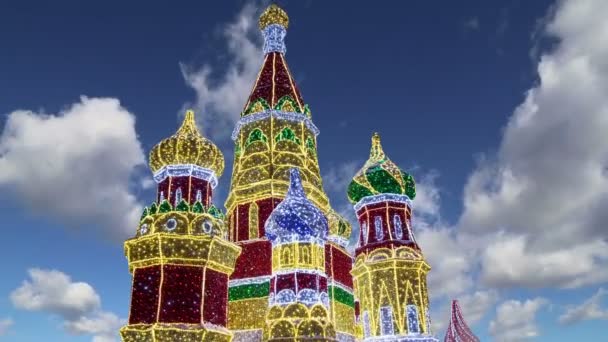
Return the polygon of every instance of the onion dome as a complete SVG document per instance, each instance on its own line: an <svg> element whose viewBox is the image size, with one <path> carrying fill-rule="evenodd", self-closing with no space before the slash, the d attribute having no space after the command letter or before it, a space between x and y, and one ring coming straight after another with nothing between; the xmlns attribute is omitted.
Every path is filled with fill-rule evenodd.
<svg viewBox="0 0 608 342"><path fill-rule="evenodd" d="M273 242L305 241L322 240L326 238L328 230L328 222L323 212L308 199L303 188L300 174L298 168L292 168L290 171L290 185L285 198L272 212L266 222L265 227L266 236Z"/></svg>
<svg viewBox="0 0 608 342"><path fill-rule="evenodd" d="M412 176L399 168L398 166L388 159L382 148L379 135L375 132L372 137L372 145L369 159L353 178L348 188L348 197L351 203L355 204L360 201L363 197L384 194L390 194L407 195L412 201L415 197L415 183Z"/></svg>
<svg viewBox="0 0 608 342"><path fill-rule="evenodd" d="M286 12L275 4L271 4L262 14L259 19L259 26L260 30L264 30L267 26L275 24L282 26L287 30L289 23L289 18Z"/></svg>
<svg viewBox="0 0 608 342"><path fill-rule="evenodd" d="M219 148L212 142L201 135L196 125L193 111L187 111L183 122L181 126L175 134L163 140L152 148L149 158L149 166L154 174L168 165L182 165L187 164L194 165L211 170L215 173L217 177L221 176L224 169L224 158Z"/></svg>

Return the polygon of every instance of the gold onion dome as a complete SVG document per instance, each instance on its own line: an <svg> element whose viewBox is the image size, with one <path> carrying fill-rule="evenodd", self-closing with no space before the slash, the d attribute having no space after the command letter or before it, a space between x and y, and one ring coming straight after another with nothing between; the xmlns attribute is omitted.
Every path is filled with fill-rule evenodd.
<svg viewBox="0 0 608 342"><path fill-rule="evenodd" d="M365 164L353 178L348 188L348 198L353 204L359 202L363 197L381 194L390 194L407 195L412 201L415 197L415 183L413 177L401 169L386 156L382 148L379 135L375 132L372 137L372 145L369 158Z"/></svg>
<svg viewBox="0 0 608 342"><path fill-rule="evenodd" d="M196 125L193 111L188 110L181 126L175 134L163 140L152 148L150 153L149 164L151 170L154 173L169 165L176 165L191 164L211 170L216 173L216 177L220 177L224 169L224 158L219 148L212 142L201 135Z"/></svg>
<svg viewBox="0 0 608 342"><path fill-rule="evenodd" d="M275 4L271 4L262 14L259 19L259 26L260 30L264 30L268 26L273 24L277 24L282 26L287 30L289 23L289 18L286 12Z"/></svg>

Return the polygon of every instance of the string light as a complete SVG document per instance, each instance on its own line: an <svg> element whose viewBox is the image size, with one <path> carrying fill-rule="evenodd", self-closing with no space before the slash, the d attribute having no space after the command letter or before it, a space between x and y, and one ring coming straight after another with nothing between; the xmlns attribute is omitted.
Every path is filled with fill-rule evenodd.
<svg viewBox="0 0 608 342"><path fill-rule="evenodd" d="M379 136L375 133L372 138L372 146L369 159L358 173L354 177L348 190L349 199L353 202L361 228L354 266L351 272L354 278L354 290L362 317L358 322L358 337L370 341L413 341L438 342L431 334L429 319L429 303L426 280L426 276L430 269L415 241L413 233L409 227L409 222L411 215L411 202L415 196L415 184L413 178L401 170L389 160L382 149ZM406 232L402 226L402 222L406 222Z"/></svg>
<svg viewBox="0 0 608 342"><path fill-rule="evenodd" d="M377 134L373 135L370 158L354 177L347 190L361 226L355 258L346 250L352 231L350 223L332 209L322 184L316 150L319 131L312 121L310 109L304 102L284 59L286 30L289 24L288 15L276 5L270 5L262 15L258 24L264 38L264 63L232 135L235 145L231 189L225 204L227 216L210 202L224 168L224 158L218 147L202 136L196 127L193 112L188 111L178 132L154 146L150 154L150 167L158 184L157 200L144 209L135 237L125 242L125 250L133 280L129 323L120 330L124 342L163 341L232 341L236 342L302 340L352 342L358 340L371 341L438 342L431 334L426 276L430 269L417 244L411 226L412 201L416 196L414 179L386 157Z"/></svg>

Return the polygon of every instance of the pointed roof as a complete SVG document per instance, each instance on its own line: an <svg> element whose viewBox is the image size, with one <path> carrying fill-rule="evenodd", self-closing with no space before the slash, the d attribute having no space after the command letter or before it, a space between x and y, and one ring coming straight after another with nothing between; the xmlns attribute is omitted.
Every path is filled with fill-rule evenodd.
<svg viewBox="0 0 608 342"><path fill-rule="evenodd" d="M289 21L287 13L274 4L268 7L260 17L259 26L264 37L264 46L265 58L242 114L245 115L271 109L278 109L283 111L305 113L306 109L301 95L284 58L285 50L284 38Z"/></svg>
<svg viewBox="0 0 608 342"><path fill-rule="evenodd" d="M449 325L443 342L480 342L480 340L475 336L471 330L467 325L463 317L457 300L452 301L451 317Z"/></svg>
<svg viewBox="0 0 608 342"><path fill-rule="evenodd" d="M265 224L266 237L274 243L301 241L324 240L328 232L328 222L322 211L307 198L303 187L299 169L295 168L290 168L290 184L285 198L276 207L270 215Z"/></svg>

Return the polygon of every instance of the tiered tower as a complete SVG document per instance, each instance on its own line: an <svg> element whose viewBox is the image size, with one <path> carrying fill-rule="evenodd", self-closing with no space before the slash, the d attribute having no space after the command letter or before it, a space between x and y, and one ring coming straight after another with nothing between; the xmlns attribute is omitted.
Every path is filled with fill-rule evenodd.
<svg viewBox="0 0 608 342"><path fill-rule="evenodd" d="M354 301L351 276L352 258L345 248L351 233L351 228L347 221L334 212L323 189L317 157L317 137L319 131L312 121L310 109L304 102L285 60L286 47L284 41L289 23L288 15L276 5L270 5L259 19L259 26L264 38L264 61L243 111L232 135L235 145L234 164L229 195L225 203L229 219L229 239L243 248L229 284L229 328L235 331L235 341L254 341L262 339L271 288L273 247L266 235L265 224L271 213L285 197L289 188L290 168L299 168L303 188L311 202L322 211L329 223L329 236L325 248L325 268L329 298L329 316L339 336L344 340L354 340Z"/></svg>
<svg viewBox="0 0 608 342"><path fill-rule="evenodd" d="M445 339L444 337L444 342L478 342L480 341L473 333L466 323L464 319L457 300L453 300L451 310L451 317L449 325L447 329Z"/></svg>
<svg viewBox="0 0 608 342"><path fill-rule="evenodd" d="M355 263L353 270L355 294L358 302L357 319L359 336L364 341L401 341L434 342L439 341L431 335L426 277L430 267L426 262L416 241L411 227L412 201L415 196L415 184L413 178L390 161L383 151L379 135L375 133L372 138L372 144L370 157L363 167L354 177L348 188L348 196L355 209L360 226L358 245L355 251Z"/></svg>
<svg viewBox="0 0 608 342"><path fill-rule="evenodd" d="M228 279L233 270L241 248L227 240L227 228L224 215L211 202L212 189L217 185L217 177L221 175L224 167L223 155L215 145L201 135L196 126L193 112L188 111L182 124L177 133L155 145L150 154L150 167L158 184L157 201L145 208L135 237L125 242L125 251L133 278L130 310L128 324L120 330L122 340L126 342L160 341L231 341L232 333L226 328L227 318Z"/></svg>
<svg viewBox="0 0 608 342"><path fill-rule="evenodd" d="M307 341L313 339L317 341L335 341L335 330L329 318L329 297L327 291L327 276L325 272L325 245L329 227L325 215L305 195L298 169L294 168L290 170L290 185L286 197L275 209L266 222L265 227L266 235L272 244L272 277L270 283L269 307L264 334L264 341Z"/></svg>

